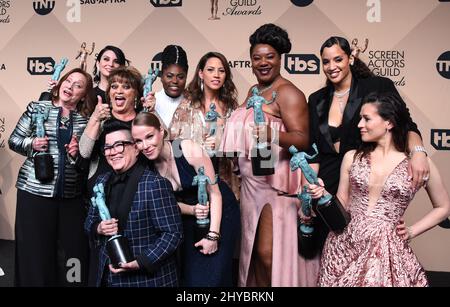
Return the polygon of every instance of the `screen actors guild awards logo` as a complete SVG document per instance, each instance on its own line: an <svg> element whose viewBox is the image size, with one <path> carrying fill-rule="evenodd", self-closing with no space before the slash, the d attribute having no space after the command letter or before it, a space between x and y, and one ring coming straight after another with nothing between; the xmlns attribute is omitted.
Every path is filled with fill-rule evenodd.
<svg viewBox="0 0 450 307"><path fill-rule="evenodd" d="M226 15L237 16L260 15L262 14L261 5L258 4L258 0L230 0L229 2L230 6L226 8L225 12L221 15L228 16Z"/></svg>
<svg viewBox="0 0 450 307"><path fill-rule="evenodd" d="M396 86L406 86L406 81L404 73L405 63L405 50L372 50L368 52L369 61L368 64L369 69L376 75L390 78Z"/></svg>
<svg viewBox="0 0 450 307"><path fill-rule="evenodd" d="M8 10L11 6L11 1L9 0L5 1L0 1L0 24L3 23L10 23L10 15L8 14Z"/></svg>

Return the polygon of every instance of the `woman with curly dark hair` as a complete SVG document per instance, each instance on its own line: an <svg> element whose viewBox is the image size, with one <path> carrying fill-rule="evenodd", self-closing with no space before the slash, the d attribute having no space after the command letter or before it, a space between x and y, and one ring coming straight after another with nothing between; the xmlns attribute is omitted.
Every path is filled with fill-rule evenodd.
<svg viewBox="0 0 450 307"><path fill-rule="evenodd" d="M221 147L224 152L240 153L238 161L242 181L241 186L241 226L242 230L240 256L239 286L315 286L318 270L318 259L305 260L298 254L297 231L297 212L300 201L291 195L296 194L302 176L299 171L292 173L289 168L290 155L288 149L291 145L295 145L301 151L308 147L309 126L307 104L304 94L293 83L281 76L281 55L291 50L291 42L285 30L273 24L264 24L250 36L250 54L253 72L259 82L251 87L244 105L235 111L227 123ZM272 175L256 176L252 170L252 149L255 143L260 143L265 141L270 144L274 162ZM258 124L250 104L257 99L266 101L262 106L262 111L255 109L265 119L263 124Z"/></svg>
<svg viewBox="0 0 450 307"><path fill-rule="evenodd" d="M323 180L326 188L330 193L335 194L338 188L340 169L343 157L347 151L358 148L361 143L361 137L357 125L360 119L359 114L362 99L367 95L373 92L382 93L398 93L393 82L387 78L374 76L366 64L357 57L358 53L357 47L353 51L345 38L334 36L326 40L320 48L320 52L323 64L323 71L327 78L327 85L309 96L310 132L310 143L317 145L319 153L315 159L311 160L312 166ZM408 150L413 154L409 164L409 173L416 187L421 185L430 172L419 130L409 115L409 110L405 107L408 113L407 127L408 131ZM320 251L329 230L319 217L315 221L315 229L317 236L317 249Z"/></svg>

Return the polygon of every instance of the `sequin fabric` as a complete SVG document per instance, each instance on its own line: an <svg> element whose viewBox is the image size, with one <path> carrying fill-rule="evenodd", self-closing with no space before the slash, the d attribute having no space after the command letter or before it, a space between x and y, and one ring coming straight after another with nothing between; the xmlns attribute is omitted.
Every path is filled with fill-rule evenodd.
<svg viewBox="0 0 450 307"><path fill-rule="evenodd" d="M396 233L395 228L415 194L416 190L412 188L411 181L407 180L408 176L407 172L408 162L406 158L398 164L387 178L378 200L373 208L369 209L368 188L370 169L370 157L358 159L352 165L349 178L351 187L349 205L351 221L345 230L340 235L330 232L324 247L319 278L319 286L364 287L399 287L428 286L424 270L408 243L403 241Z"/></svg>

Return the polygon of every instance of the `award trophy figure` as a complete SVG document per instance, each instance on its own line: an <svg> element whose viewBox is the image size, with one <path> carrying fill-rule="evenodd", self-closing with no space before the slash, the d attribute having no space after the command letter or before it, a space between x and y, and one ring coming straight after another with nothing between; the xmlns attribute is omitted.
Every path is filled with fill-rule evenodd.
<svg viewBox="0 0 450 307"><path fill-rule="evenodd" d="M327 193L326 192L317 202L317 211L329 228L335 232L339 232L343 230L348 223L350 218L348 214L342 206L337 198ZM299 152L295 146L291 146L289 149L290 153L293 155L290 161L290 167L292 171L294 171L299 168L301 169L303 174L307 181L311 184L319 185L318 177L314 170L312 169L307 160L311 160L318 155L318 152L316 144L311 145L316 153L311 156L303 152Z"/></svg>
<svg viewBox="0 0 450 307"><path fill-rule="evenodd" d="M81 58L80 59L80 68L85 71L86 71L87 65L87 57L93 53L95 48L95 43L92 43L92 47L90 51L89 52L86 48L86 42L83 42L78 53L78 54L75 59Z"/></svg>
<svg viewBox="0 0 450 307"><path fill-rule="evenodd" d="M205 117L205 121L207 125L208 132L207 136L215 136L217 131L217 120L219 116L219 114L216 110L216 106L212 101L210 104L210 110L206 113ZM206 150L209 156L211 157L215 156L216 152L214 149L209 149L207 148Z"/></svg>
<svg viewBox="0 0 450 307"><path fill-rule="evenodd" d="M68 62L68 58L63 57L59 63L55 65L53 73L51 79L53 81L58 81L62 72L66 66ZM42 92L38 100L41 101L50 101L52 97L51 96L51 89L53 88L48 88L48 90L44 92Z"/></svg>
<svg viewBox="0 0 450 307"><path fill-rule="evenodd" d="M256 146L253 147L251 151L251 157L253 176L265 176L274 174L274 161L272 160L271 149L270 144L264 139L262 143L258 138L256 141ZM252 96L248 99L246 109L253 108L254 118L254 124L257 126L262 126L266 125L266 121L262 107L263 104L271 104L275 100L276 96L275 90L272 94L272 99L268 102L263 96L262 98L261 93L255 85L252 89Z"/></svg>
<svg viewBox="0 0 450 307"><path fill-rule="evenodd" d="M37 152L33 154L35 173L35 178L44 183L52 180L54 176L54 167L52 155L47 152ZM36 137L41 138L45 138L45 127L44 122L48 119L49 115L49 109L42 107L38 107L33 111L32 118L32 123L36 128Z"/></svg>
<svg viewBox="0 0 450 307"><path fill-rule="evenodd" d="M133 255L130 250L127 238L121 235L117 234L110 237L107 242L106 246L111 263L114 268L119 268L119 263L126 263L130 262L134 260ZM92 205L98 209L100 217L102 221L110 220L111 218L105 199L104 187L102 183L98 183L93 187L94 195L91 199Z"/></svg>
<svg viewBox="0 0 450 307"><path fill-rule="evenodd" d="M198 168L198 173L193 179L192 185L194 186L198 185L198 204L206 206L208 202L207 184L213 185L217 183L218 179L217 173L215 177L215 182L212 182L208 176L204 174L204 167L202 166ZM194 236L195 242L197 242L204 238L209 231L210 221L209 217L202 219L197 219L196 222L197 226L195 229Z"/></svg>
<svg viewBox="0 0 450 307"><path fill-rule="evenodd" d="M157 79L159 72L158 68L157 70L156 68L154 72L151 67L150 67L147 74L144 79L143 94L144 99L148 94L148 93L152 92L152 86L156 79ZM143 111L146 112L148 112L148 108L146 107L144 107Z"/></svg>

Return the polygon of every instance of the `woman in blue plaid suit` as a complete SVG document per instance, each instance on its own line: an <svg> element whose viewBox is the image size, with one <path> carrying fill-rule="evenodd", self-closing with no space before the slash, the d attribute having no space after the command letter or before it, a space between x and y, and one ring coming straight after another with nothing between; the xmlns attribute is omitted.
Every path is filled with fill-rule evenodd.
<svg viewBox="0 0 450 307"><path fill-rule="evenodd" d="M101 221L97 207L91 206L85 224L85 229L100 246L98 271L97 272L96 286L124 287L173 287L178 285L177 271L175 257L175 252L182 239L182 225L180 212L169 181L148 169L147 162L140 162L138 158L139 152L132 139L129 127L117 121L104 124L105 138L104 152L108 163L115 172L109 172L100 176L96 183L104 183L107 203L112 219ZM127 238L132 252L136 260L126 263L121 263L119 268L115 268L111 265L106 249L106 242L109 237L119 233Z"/></svg>

